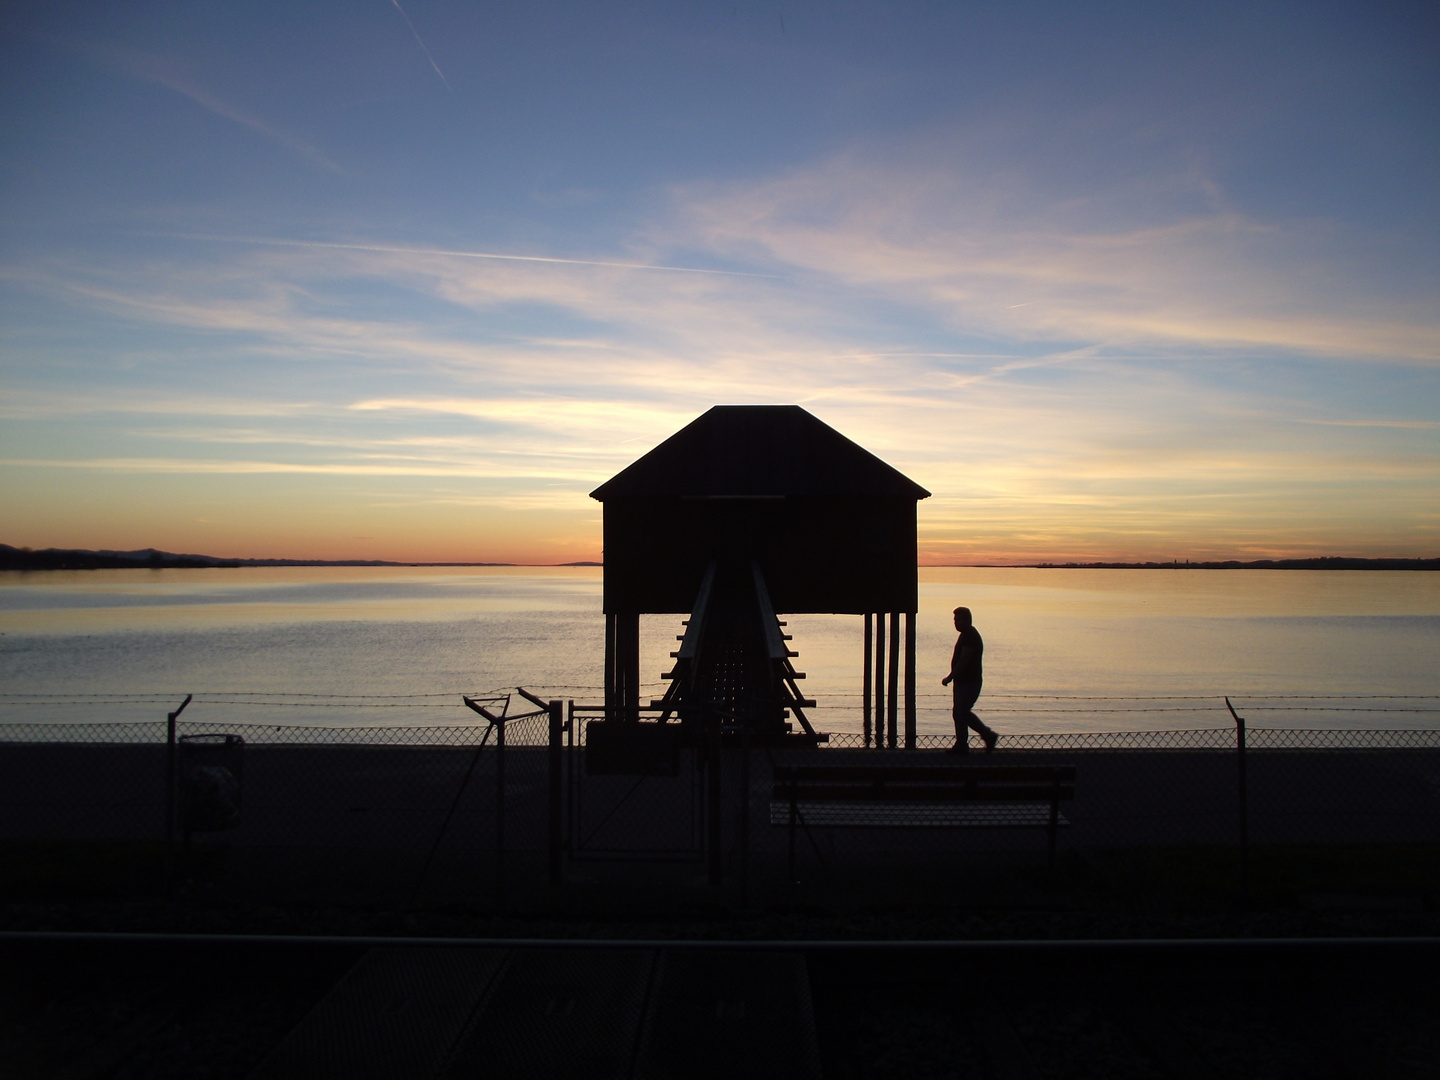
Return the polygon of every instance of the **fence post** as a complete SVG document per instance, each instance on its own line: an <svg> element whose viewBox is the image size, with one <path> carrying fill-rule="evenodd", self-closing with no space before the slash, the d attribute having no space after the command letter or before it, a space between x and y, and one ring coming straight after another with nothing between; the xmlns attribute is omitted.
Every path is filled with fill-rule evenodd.
<svg viewBox="0 0 1440 1080"><path fill-rule="evenodd" d="M1241 892L1242 900L1248 899L1248 790L1246 764L1246 733L1245 720L1237 714L1226 695L1225 702L1236 724L1238 789L1239 830Z"/></svg>
<svg viewBox="0 0 1440 1080"><path fill-rule="evenodd" d="M176 721L194 696L188 693L176 710L167 714L167 739L166 782L164 802L165 825L165 886L168 891L173 876L174 842L178 811L177 754Z"/></svg>
<svg viewBox="0 0 1440 1080"><path fill-rule="evenodd" d="M548 704L549 749L549 870L550 884L555 887L561 884L562 870L563 816L562 772L563 752L564 706L561 700L552 700Z"/></svg>
<svg viewBox="0 0 1440 1080"><path fill-rule="evenodd" d="M503 914L505 890L505 756L505 717L501 716L496 724L497 738L496 817L495 852L495 900L497 914Z"/></svg>
<svg viewBox="0 0 1440 1080"><path fill-rule="evenodd" d="M565 731L566 739L566 752L564 766L566 789L566 808L567 826L564 836L564 849L573 856L574 848L574 838L579 834L580 774L575 762L581 752L580 721L575 712L575 704L572 698L567 702Z"/></svg>

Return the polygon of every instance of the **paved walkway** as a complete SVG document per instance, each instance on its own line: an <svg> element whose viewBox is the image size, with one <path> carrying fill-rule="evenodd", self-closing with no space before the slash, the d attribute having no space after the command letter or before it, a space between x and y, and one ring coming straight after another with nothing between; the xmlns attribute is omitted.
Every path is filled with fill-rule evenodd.
<svg viewBox="0 0 1440 1080"><path fill-rule="evenodd" d="M248 745L244 748L242 826L224 837L233 846L427 849L453 809L444 844L454 850L483 850L494 847L496 764L493 748L485 749L465 783L474 755L464 748ZM1252 751L1248 758L1250 833L1253 842L1395 842L1440 840L1440 750L1327 750L1323 751ZM1086 751L1061 753L1014 752L969 757L970 764L1076 764L1076 800L1065 805L1069 847L1114 847L1233 842L1238 833L1238 774L1235 754L1209 751ZM163 836L164 749L156 746L23 744L0 743L0 837L157 839ZM676 777L584 776L582 757L576 752L573 784L567 784L567 825L578 853L694 850L699 832L700 786L688 751ZM549 838L548 768L545 748L510 748L506 760L505 835L508 850L544 852ZM887 852L968 850L982 831L985 846L1016 850L1036 849L1035 837L1002 830L868 829L826 839L840 850ZM783 850L785 829L771 825L769 794L772 763L799 762L800 755L753 752L749 766L750 844L756 854ZM943 765L956 760L937 752L819 750L804 759L834 764L864 761ZM725 759L726 847L735 845L744 774L739 750Z"/></svg>
<svg viewBox="0 0 1440 1080"><path fill-rule="evenodd" d="M594 1078L745 1077L819 1080L821 1068L805 960L796 953L562 949L422 948L371 949L251 1075L254 1080L457 1080L473 1077Z"/></svg>

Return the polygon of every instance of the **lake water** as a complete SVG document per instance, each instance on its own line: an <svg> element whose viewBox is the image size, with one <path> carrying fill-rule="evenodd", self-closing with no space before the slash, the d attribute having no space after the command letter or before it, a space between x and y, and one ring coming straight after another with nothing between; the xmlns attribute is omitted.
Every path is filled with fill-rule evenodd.
<svg viewBox="0 0 1440 1080"><path fill-rule="evenodd" d="M542 695L600 701L603 631L599 568L247 568L191 570L0 573L0 724L159 719L188 692L197 695L186 719L221 723L418 725L469 721L458 696L522 685ZM922 568L918 630L919 731L949 733L948 692L940 687L954 639L949 613L958 603L970 606L986 642L986 688L976 712L1006 732L1088 731L1225 726L1227 694L1256 726L1440 727L1440 574L1423 572L1080 570L1004 568ZM859 731L862 625L858 616L787 615L821 730ZM642 676L659 697L682 615L642 618Z"/></svg>

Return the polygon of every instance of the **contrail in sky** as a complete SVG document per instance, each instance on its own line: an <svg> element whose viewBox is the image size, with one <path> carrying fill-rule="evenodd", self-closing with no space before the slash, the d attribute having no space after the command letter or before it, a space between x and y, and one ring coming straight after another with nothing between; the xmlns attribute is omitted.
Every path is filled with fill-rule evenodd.
<svg viewBox="0 0 1440 1080"><path fill-rule="evenodd" d="M449 89L448 81L439 67L430 51L418 34L413 24L397 0L390 0L397 11L401 14L415 39L426 56L430 64L444 85Z"/></svg>
<svg viewBox="0 0 1440 1080"><path fill-rule="evenodd" d="M344 174L342 167L296 136L268 124L174 74L171 66L160 57L116 46L82 46L74 47L108 67L117 68L131 77L163 87L187 98L209 112L243 126L281 145L312 163L332 172Z"/></svg>
<svg viewBox="0 0 1440 1080"><path fill-rule="evenodd" d="M196 233L153 233L148 235L198 241L273 246L363 251L385 253L431 255L464 258L587 266L757 278L776 279L780 275L657 264L649 264L447 249L257 237L243 237Z"/></svg>

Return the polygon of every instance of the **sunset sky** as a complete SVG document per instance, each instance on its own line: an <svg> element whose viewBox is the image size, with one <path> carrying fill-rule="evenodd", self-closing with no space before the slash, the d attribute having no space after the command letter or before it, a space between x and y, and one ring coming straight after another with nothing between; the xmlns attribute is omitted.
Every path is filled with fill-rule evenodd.
<svg viewBox="0 0 1440 1080"><path fill-rule="evenodd" d="M0 542L33 547L157 548L228 556L549 562L600 558L600 509L587 492L715 403L799 403L935 492L919 509L922 563L1348 555L1440 557L1440 8L1418 4L510 3L347 0L343 3L7 3L0 29Z"/></svg>

